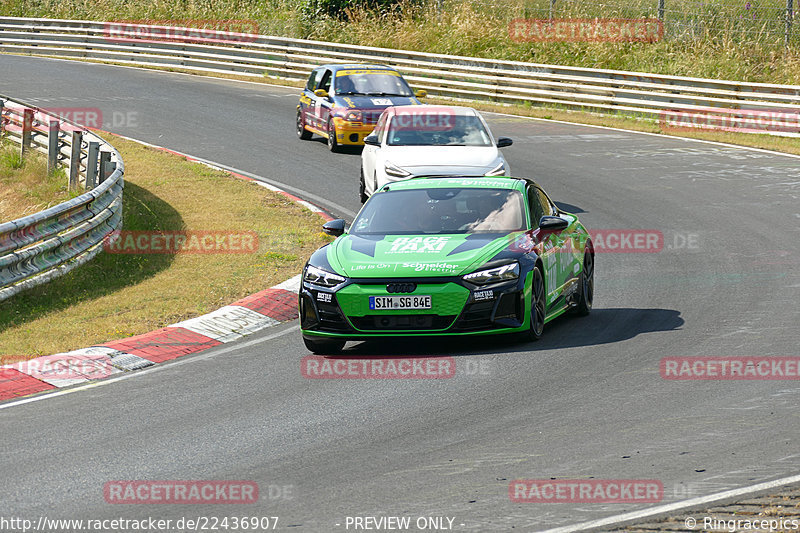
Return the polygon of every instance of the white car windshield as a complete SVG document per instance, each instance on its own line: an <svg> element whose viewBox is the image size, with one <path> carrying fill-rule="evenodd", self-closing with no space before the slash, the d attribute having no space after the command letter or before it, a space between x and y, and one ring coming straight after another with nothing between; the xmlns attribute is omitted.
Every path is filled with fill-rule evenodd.
<svg viewBox="0 0 800 533"><path fill-rule="evenodd" d="M387 145L394 146L492 146L491 137L480 119L473 115L458 115L442 113L438 114L414 115L410 114L399 114L392 118L387 135Z"/></svg>

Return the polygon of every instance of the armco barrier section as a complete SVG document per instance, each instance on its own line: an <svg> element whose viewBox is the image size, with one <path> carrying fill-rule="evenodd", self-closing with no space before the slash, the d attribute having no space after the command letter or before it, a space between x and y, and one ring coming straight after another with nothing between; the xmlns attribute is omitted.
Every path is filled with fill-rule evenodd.
<svg viewBox="0 0 800 533"><path fill-rule="evenodd" d="M87 192L66 202L45 210L10 222L0 223L0 302L27 288L46 282L89 260L102 250L103 240L110 234L121 227L124 164L121 157L115 148L93 133L70 121L50 114L46 111L0 95L0 133L2 137L27 148L47 154L53 165L67 165L70 187L83 186Z"/></svg>
<svg viewBox="0 0 800 533"><path fill-rule="evenodd" d="M741 82L464 57L268 36L206 30L177 31L171 27L130 23L0 17L0 52L98 60L124 64L232 74L256 77L270 76L298 80L305 79L314 66L331 62L364 62L388 64L398 69L416 87L440 96L505 103L528 103L577 110L592 110L653 118L708 128L799 136L800 86Z"/></svg>

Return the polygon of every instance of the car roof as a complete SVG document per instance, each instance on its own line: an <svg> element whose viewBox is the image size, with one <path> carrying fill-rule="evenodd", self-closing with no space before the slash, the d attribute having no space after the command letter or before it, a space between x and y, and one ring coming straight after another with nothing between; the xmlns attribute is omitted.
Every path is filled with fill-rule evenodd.
<svg viewBox="0 0 800 533"><path fill-rule="evenodd" d="M396 72L396 70L389 66L376 64L347 64L334 63L328 64L321 65L316 68L326 68L336 72L340 70L360 70L364 69L375 70L387 70Z"/></svg>
<svg viewBox="0 0 800 533"><path fill-rule="evenodd" d="M503 176L471 177L467 176L420 176L414 178L402 181L390 183L379 190L384 191L389 190L391 191L436 188L469 187L503 189L510 189L524 191L527 184L537 185L534 180L527 178L522 178Z"/></svg>

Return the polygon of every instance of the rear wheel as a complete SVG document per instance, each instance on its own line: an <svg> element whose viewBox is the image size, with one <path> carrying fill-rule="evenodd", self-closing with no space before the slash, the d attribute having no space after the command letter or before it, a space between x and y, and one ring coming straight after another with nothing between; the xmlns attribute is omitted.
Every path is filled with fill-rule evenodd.
<svg viewBox="0 0 800 533"><path fill-rule="evenodd" d="M336 135L336 131L335 126L332 120L329 120L327 125L328 141L328 147L331 152L339 152L339 145L337 141Z"/></svg>
<svg viewBox="0 0 800 533"><path fill-rule="evenodd" d="M593 300L594 276L594 258L587 247L584 257L583 269L581 275L578 289L579 293L579 300L575 309L575 314L579 316L583 316L587 315L591 312Z"/></svg>
<svg viewBox="0 0 800 533"><path fill-rule="evenodd" d="M546 314L546 308L545 289L543 277L540 268L536 267L533 271L530 317L530 327L523 335L523 339L529 341L535 341L540 339L543 334L544 325Z"/></svg>
<svg viewBox="0 0 800 533"><path fill-rule="evenodd" d="M368 198L366 194L365 187L365 180L363 172L363 168L362 167L360 174L360 183L359 190L360 200L362 204L365 203Z"/></svg>
<svg viewBox="0 0 800 533"><path fill-rule="evenodd" d="M311 340L304 337L303 340L306 347L311 352L318 355L334 355L340 353L347 341L335 339L329 339Z"/></svg>
<svg viewBox="0 0 800 533"><path fill-rule="evenodd" d="M305 129L305 121L303 115L302 110L298 109L297 111L296 124L296 132L299 139L304 140L308 140L312 138L312 133Z"/></svg>

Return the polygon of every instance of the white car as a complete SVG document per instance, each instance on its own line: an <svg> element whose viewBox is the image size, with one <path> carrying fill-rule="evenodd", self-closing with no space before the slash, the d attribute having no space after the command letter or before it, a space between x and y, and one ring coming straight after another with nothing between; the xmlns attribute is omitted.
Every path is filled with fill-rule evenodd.
<svg viewBox="0 0 800 533"><path fill-rule="evenodd" d="M512 145L512 139L499 137L496 142L482 116L474 108L454 106L416 105L387 107L381 114L372 133L364 139L365 144L362 154L360 185L360 198L362 202L386 184L419 176L443 175L478 176L509 175L509 166L498 148Z"/></svg>

